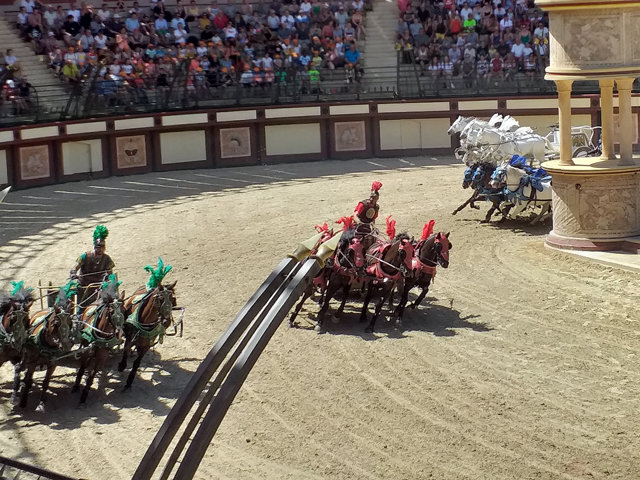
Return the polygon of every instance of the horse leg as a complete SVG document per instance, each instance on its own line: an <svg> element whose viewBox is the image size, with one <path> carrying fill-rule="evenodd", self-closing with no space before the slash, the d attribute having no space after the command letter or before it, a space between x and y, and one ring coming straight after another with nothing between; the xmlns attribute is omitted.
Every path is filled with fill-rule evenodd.
<svg viewBox="0 0 640 480"><path fill-rule="evenodd" d="M24 376L23 380L20 385L20 399L19 406L24 409L27 405L28 394L31 388L33 381L33 375L36 367L36 363L34 360L32 363L28 363L27 369Z"/></svg>
<svg viewBox="0 0 640 480"><path fill-rule="evenodd" d="M100 348L95 351L94 355L92 368L90 368L84 388L81 394L80 403L81 405L85 404L89 392L91 388L96 374L103 368L106 358L106 349Z"/></svg>
<svg viewBox="0 0 640 480"><path fill-rule="evenodd" d="M132 341L128 337L125 339L125 343L123 347L123 355L121 360L118 366L118 372L122 372L126 369L128 356L130 352Z"/></svg>
<svg viewBox="0 0 640 480"><path fill-rule="evenodd" d="M467 205L472 204L475 199L476 195L475 191L470 198L458 207L452 212L452 215L456 215L458 213L467 206Z"/></svg>
<svg viewBox="0 0 640 480"><path fill-rule="evenodd" d="M48 364L47 369L44 380L42 384L42 388L40 400L39 404L36 408L36 412L43 413L45 412L45 408L47 393L49 386L50 381L54 372L56 368L56 364Z"/></svg>
<svg viewBox="0 0 640 480"><path fill-rule="evenodd" d="M315 330L319 332L322 331L324 318L329 308L331 300L335 294L341 286L340 286L338 281L339 277L335 276L328 284L327 288L321 308L317 316L317 324Z"/></svg>
<svg viewBox="0 0 640 480"><path fill-rule="evenodd" d="M351 287L349 282L346 282L344 288L343 286L342 293L343 297L340 305L333 317L335 319L334 322L337 323L339 318L341 318L348 298L349 292Z"/></svg>
<svg viewBox="0 0 640 480"><path fill-rule="evenodd" d="M380 297L377 303L374 313L370 322L368 326L365 330L366 333L373 333L376 321L380 313L385 302L386 302L389 291L382 286L380 294Z"/></svg>
<svg viewBox="0 0 640 480"><path fill-rule="evenodd" d="M296 317L299 313L303 305L310 296L312 295L314 286L312 282L304 292L302 298L296 306L294 311L291 316L289 320L289 327L294 327L294 322Z"/></svg>
<svg viewBox="0 0 640 480"><path fill-rule="evenodd" d="M149 350L150 346L146 346L142 347L138 344L137 346L138 355L134 362L126 383L125 387L125 391L129 390L135 377L140 364L142 359L148 350Z"/></svg>
<svg viewBox="0 0 640 480"><path fill-rule="evenodd" d="M367 321L367 316L368 306L371 300L373 292L374 285L372 281L367 287L365 297L361 311L359 322L362 323Z"/></svg>
<svg viewBox="0 0 640 480"><path fill-rule="evenodd" d="M429 288L428 284L427 286L423 288L419 295L411 306L410 308L414 309L421 304L422 301L425 297L428 292Z"/></svg>
<svg viewBox="0 0 640 480"><path fill-rule="evenodd" d="M413 285L406 281L403 289L400 300L394 312L394 316L396 317L396 326L402 326L403 317L405 308L408 301L408 295L413 286Z"/></svg>
<svg viewBox="0 0 640 480"><path fill-rule="evenodd" d="M11 403L15 406L18 402L18 394L20 387L20 380L22 368L22 363L23 362L19 361L14 364L14 371L13 388L11 398Z"/></svg>
<svg viewBox="0 0 640 480"><path fill-rule="evenodd" d="M80 364L73 387L72 388L72 393L77 393L75 392L79 391L80 385L82 378L84 375L87 364L87 359L85 355L82 355L80 360Z"/></svg>

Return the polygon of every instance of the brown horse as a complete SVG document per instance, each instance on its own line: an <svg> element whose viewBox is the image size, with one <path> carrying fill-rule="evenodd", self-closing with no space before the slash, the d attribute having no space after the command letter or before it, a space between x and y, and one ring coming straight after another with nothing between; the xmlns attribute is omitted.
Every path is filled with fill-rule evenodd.
<svg viewBox="0 0 640 480"><path fill-rule="evenodd" d="M367 252L368 262L367 271L368 277L366 289L366 294L360 316L360 322L367 322L368 306L372 298L377 296L379 299L372 317L365 331L369 333L373 333L376 321L385 302L389 300L398 281L402 280L411 268L411 263L414 253L414 247L410 237L406 234L394 235L388 235L393 238L393 242L380 242L373 245Z"/></svg>
<svg viewBox="0 0 640 480"><path fill-rule="evenodd" d="M82 333L82 345L84 352L80 358L80 364L72 392L78 392L84 372L88 369L85 387L81 393L80 404L85 403L96 374L101 371L104 376L104 367L113 347L122 343L123 327L125 318L123 312L124 292L119 296L117 290L120 282L116 281L115 275L111 275L108 282L102 285L99 303L94 303L85 309L81 318L81 322L84 326Z"/></svg>
<svg viewBox="0 0 640 480"><path fill-rule="evenodd" d="M340 242L333 256L329 258L299 302L289 320L289 326L293 326L295 319L304 303L311 295L316 287L320 289L321 294L319 302L321 306L317 321L316 330L321 331L324 317L329 307L329 303L333 297L341 289L343 294L342 301L335 315L336 317L340 317L347 301L350 287L350 281L364 271L360 271L364 266L364 253L360 239L356 237L355 229L346 223L347 228L340 237Z"/></svg>
<svg viewBox="0 0 640 480"><path fill-rule="evenodd" d="M393 315L397 317L396 324L401 325L404 312L408 299L409 292L415 287L421 288L420 294L410 307L413 309L420 305L428 292L431 283L436 274L436 269L438 265L444 268L448 268L449 264L449 252L452 247L449 237L450 233L439 232L434 234L429 233L428 238L423 238L416 244L414 257L412 260L412 266L410 274L406 276L404 283L401 290L401 297Z"/></svg>
<svg viewBox="0 0 640 480"><path fill-rule="evenodd" d="M148 350L158 342L162 343L166 330L172 324L172 310L176 303L174 291L177 281L166 286L160 285L148 291L146 285L136 290L132 296L125 300L124 307L126 320L124 325L125 341L122 359L118 367L118 371L123 372L127 366L127 362L132 346L136 347L137 356L126 381L125 390L128 390L131 386L142 359Z"/></svg>
<svg viewBox="0 0 640 480"><path fill-rule="evenodd" d="M20 407L26 407L29 392L33 382L33 375L37 367L46 366L46 372L42 387L40 401L36 411L44 413L48 386L57 365L57 360L71 350L74 343L74 332L71 311L74 305L70 300L71 295L75 293L75 286L68 285L60 289L56 303L52 308L37 312L31 316L29 328L30 332L24 351L22 367L26 371L18 393L20 400Z"/></svg>
<svg viewBox="0 0 640 480"><path fill-rule="evenodd" d="M20 381L21 364L22 352L28 336L29 320L29 310L34 301L31 289L27 289L22 286L22 282L19 282L13 292L10 296L2 296L0 302L0 366L7 361L11 361L14 366L14 378L12 394L12 403L16 402L16 393L19 387Z"/></svg>

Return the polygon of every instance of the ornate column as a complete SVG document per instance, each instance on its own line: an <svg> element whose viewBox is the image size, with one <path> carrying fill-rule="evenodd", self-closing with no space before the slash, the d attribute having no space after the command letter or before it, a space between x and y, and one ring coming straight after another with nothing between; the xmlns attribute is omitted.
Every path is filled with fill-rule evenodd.
<svg viewBox="0 0 640 480"><path fill-rule="evenodd" d="M604 160L614 160L615 158L613 127L613 95L614 79L599 79L601 95L601 133L602 153L601 158Z"/></svg>
<svg viewBox="0 0 640 480"><path fill-rule="evenodd" d="M571 128L572 124L571 117L571 94L572 80L554 80L557 86L558 96L560 145L560 165L574 165L572 158L572 151Z"/></svg>
<svg viewBox="0 0 640 480"><path fill-rule="evenodd" d="M631 89L635 78L616 78L619 102L619 120L620 142L620 160L619 165L634 165L632 154L633 142L634 138L633 131L634 125L631 106Z"/></svg>

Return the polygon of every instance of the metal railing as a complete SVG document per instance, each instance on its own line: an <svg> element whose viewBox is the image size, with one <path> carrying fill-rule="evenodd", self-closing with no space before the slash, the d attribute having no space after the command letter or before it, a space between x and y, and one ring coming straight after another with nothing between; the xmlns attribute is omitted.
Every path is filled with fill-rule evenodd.
<svg viewBox="0 0 640 480"><path fill-rule="evenodd" d="M423 74L415 63L403 63L399 51L397 65L392 67L366 68L359 81L350 80L344 69L320 70L320 82L312 83L308 75L295 68L287 69L285 82L277 71L273 83L245 87L237 77L229 83L211 85L208 81L199 80L189 71L186 63L177 63L169 73L167 85L158 86L155 79L143 79L143 86L122 79L106 80L98 76L99 68L95 68L76 85L65 85L53 77L51 85L39 85L32 87L32 99L27 112L17 113L9 100L3 100L0 109L0 127L104 116L113 116L196 109L305 103L402 99L556 95L555 83L544 80L542 75L527 77L520 73L511 80L494 80L464 79L459 76L446 80ZM598 84L594 82L574 82L573 91L577 93L599 93ZM60 93L62 84L64 93Z"/></svg>

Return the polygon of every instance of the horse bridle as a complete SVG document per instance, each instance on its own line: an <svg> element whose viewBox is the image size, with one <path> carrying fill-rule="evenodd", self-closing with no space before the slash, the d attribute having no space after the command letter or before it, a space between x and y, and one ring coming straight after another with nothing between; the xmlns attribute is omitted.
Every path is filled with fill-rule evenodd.
<svg viewBox="0 0 640 480"><path fill-rule="evenodd" d="M170 323L172 316L173 303L171 299L171 292L168 288L164 288L156 293L153 298L154 307L158 310L158 319L157 323Z"/></svg>

